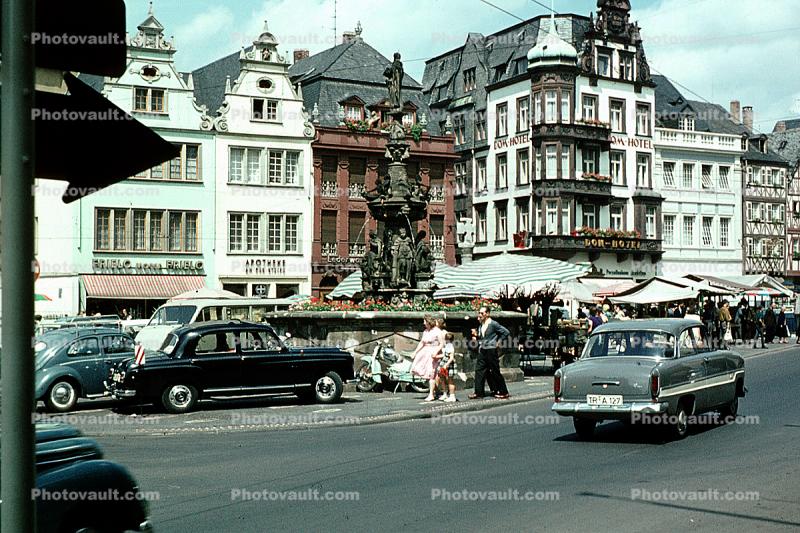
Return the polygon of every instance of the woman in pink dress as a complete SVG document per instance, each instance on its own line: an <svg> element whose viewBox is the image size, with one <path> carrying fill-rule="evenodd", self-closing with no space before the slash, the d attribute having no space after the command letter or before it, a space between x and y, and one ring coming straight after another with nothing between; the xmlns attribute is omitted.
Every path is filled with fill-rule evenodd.
<svg viewBox="0 0 800 533"><path fill-rule="evenodd" d="M425 330L419 343L413 354L414 358L411 371L416 375L429 380L430 391L428 396L424 400L429 402L435 399L434 394L436 370L439 361L433 358L440 353L444 345L442 332L436 325L434 318L429 315L425 315L424 320L424 324Z"/></svg>

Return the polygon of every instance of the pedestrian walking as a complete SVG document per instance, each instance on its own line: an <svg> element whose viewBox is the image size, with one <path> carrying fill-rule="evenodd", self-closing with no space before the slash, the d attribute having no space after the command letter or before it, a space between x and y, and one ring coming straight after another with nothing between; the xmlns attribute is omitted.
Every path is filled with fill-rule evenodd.
<svg viewBox="0 0 800 533"><path fill-rule="evenodd" d="M478 357L475 370L475 386L474 393L469 395L470 400L485 397L484 387L487 380L490 388L495 392L494 397L500 399L509 399L509 394L504 379L500 373L499 358L498 350L510 334L508 330L490 317L490 311L488 307L480 307L478 314L479 328L472 330L473 336L478 342Z"/></svg>
<svg viewBox="0 0 800 533"><path fill-rule="evenodd" d="M419 342L413 354L412 373L429 381L429 394L425 399L426 402L434 401L435 397L434 395L436 382L436 369L438 366L438 361L434 357L439 355L443 347L443 343L442 332L436 325L434 318L430 315L425 315L423 319L425 329Z"/></svg>
<svg viewBox="0 0 800 533"><path fill-rule="evenodd" d="M456 402L455 387L454 377L458 374L455 359L455 349L453 344L454 336L451 332L445 332L444 337L445 341L439 365L437 379L438 382L437 387L445 392L440 399L446 402Z"/></svg>
<svg viewBox="0 0 800 533"><path fill-rule="evenodd" d="M778 342L783 344L788 343L789 331L787 325L787 321L785 312L782 306L776 320L776 335L779 340Z"/></svg>
<svg viewBox="0 0 800 533"><path fill-rule="evenodd" d="M773 341L776 334L776 316L774 310L774 304L770 304L769 306L765 308L763 321L764 323L764 328L765 340L767 344L771 344Z"/></svg>
<svg viewBox="0 0 800 533"><path fill-rule="evenodd" d="M719 340L720 346L727 349L728 345L728 337L732 341L730 326L732 319L729 307L729 303L727 300L723 300L720 305L719 314Z"/></svg>
<svg viewBox="0 0 800 533"><path fill-rule="evenodd" d="M708 346L712 346L716 334L715 323L718 318L718 312L712 300L708 299L704 305L702 319L705 326L705 339Z"/></svg>
<svg viewBox="0 0 800 533"><path fill-rule="evenodd" d="M764 309L758 304L755 311L755 318L754 322L755 332L753 340L753 348L757 347L756 345L759 339L761 340L761 348L766 349L767 347L765 343L765 325L764 320L766 313Z"/></svg>

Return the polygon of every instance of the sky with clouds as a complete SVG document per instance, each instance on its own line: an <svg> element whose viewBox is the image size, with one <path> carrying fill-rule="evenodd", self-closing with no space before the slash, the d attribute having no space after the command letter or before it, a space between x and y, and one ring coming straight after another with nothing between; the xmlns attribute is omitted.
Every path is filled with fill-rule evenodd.
<svg viewBox="0 0 800 533"><path fill-rule="evenodd" d="M462 45L470 31L487 35L529 18L548 13L549 0L336 0L190 0L154 0L154 13L165 27L166 36L174 35L177 42L176 62L181 71L193 70L249 44L259 35L266 19L283 52L305 47L315 54L341 41L341 33L362 24L364 40L389 58L394 51L401 51L407 72L421 82L425 60ZM690 99L706 99L726 106L734 98L754 107L756 128L768 132L779 119L800 118L800 38L800 13L797 0L632 0L632 19L640 21L645 49L653 71L663 74L697 94L681 89ZM597 0L554 0L555 11L587 15L596 9ZM133 33L147 14L149 0L126 0L129 32ZM337 15L334 30L334 10Z"/></svg>

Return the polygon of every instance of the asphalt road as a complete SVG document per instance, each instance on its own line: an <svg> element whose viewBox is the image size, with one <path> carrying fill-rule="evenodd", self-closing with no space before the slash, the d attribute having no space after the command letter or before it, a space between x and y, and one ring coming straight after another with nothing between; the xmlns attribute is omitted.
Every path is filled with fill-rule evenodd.
<svg viewBox="0 0 800 533"><path fill-rule="evenodd" d="M797 397L800 374L800 349L779 353L768 353L746 360L748 396L739 405L744 424L697 426L684 441L663 443L644 428L628 428L616 422L601 425L593 442L577 442L569 419L550 419L550 401L542 400L460 415L447 425L441 417L377 425L300 430L99 437L108 458L126 464L138 479L143 490L159 492L159 499L150 504L157 531L230 531L234 532L403 530L408 531L648 531L796 531L800 526L800 402Z"/></svg>

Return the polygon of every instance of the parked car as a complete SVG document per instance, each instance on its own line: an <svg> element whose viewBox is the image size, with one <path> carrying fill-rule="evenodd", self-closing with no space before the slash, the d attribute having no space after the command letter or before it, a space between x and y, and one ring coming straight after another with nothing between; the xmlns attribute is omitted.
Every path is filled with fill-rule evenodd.
<svg viewBox="0 0 800 533"><path fill-rule="evenodd" d="M115 398L131 398L137 401L160 403L168 412L179 413L190 411L201 397L280 393L294 393L303 400L331 403L340 400L344 381L354 381L354 359L350 353L336 348L312 347L287 347L279 338L271 326L261 323L234 320L202 322L188 325L169 332L159 352L147 355L144 364L136 364L133 359L124 360L112 370L109 389Z"/></svg>
<svg viewBox="0 0 800 533"><path fill-rule="evenodd" d="M102 451L94 440L82 436L80 432L71 426L58 423L36 423L36 502L37 532L42 533L56 533L86 531L125 531L152 532L153 528L148 516L148 505L132 475L123 466L103 459ZM107 496L113 494L120 496L112 499Z"/></svg>
<svg viewBox="0 0 800 533"><path fill-rule="evenodd" d="M573 417L575 430L580 438L591 438L597 423L603 420L649 421L669 429L675 439L686 436L690 416L717 410L724 416L735 416L738 410L738 399L745 394L745 371L743 358L735 352L711 347L706 344L704 327L698 320L678 319L645 319L607 323L599 327L592 333L580 358L576 363L559 369L554 376L554 403L551 409L560 415Z"/></svg>
<svg viewBox="0 0 800 533"><path fill-rule="evenodd" d="M34 348L35 352L35 398L44 402L49 411L64 412L73 410L79 398L95 398L109 395L103 382L107 379L111 366L134 355L134 339L117 328L87 327L69 327L50 331L36 337Z"/></svg>

